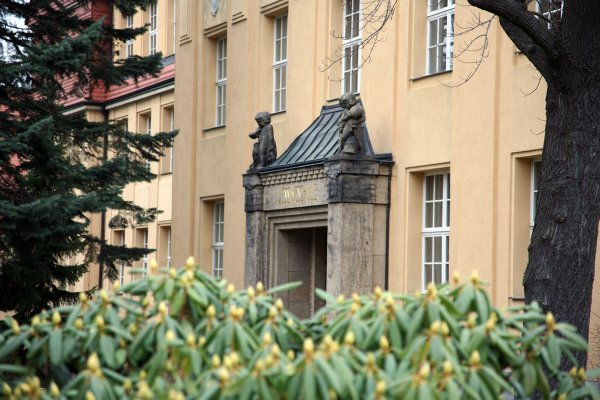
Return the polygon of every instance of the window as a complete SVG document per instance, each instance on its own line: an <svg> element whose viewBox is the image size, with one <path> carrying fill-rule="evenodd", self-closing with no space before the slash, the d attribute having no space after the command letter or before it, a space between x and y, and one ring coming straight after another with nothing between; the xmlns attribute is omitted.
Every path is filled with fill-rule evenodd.
<svg viewBox="0 0 600 400"><path fill-rule="evenodd" d="M157 11L157 2L152 2L149 7L149 54L152 55L156 53L157 49L158 24Z"/></svg>
<svg viewBox="0 0 600 400"><path fill-rule="evenodd" d="M164 155L161 161L161 173L165 174L173 172L174 154L173 140L169 148L164 150ZM164 120L163 125L163 130L171 132L175 130L175 121L174 108L170 107L164 109L163 116Z"/></svg>
<svg viewBox="0 0 600 400"><path fill-rule="evenodd" d="M538 196L538 192L541 169L541 160L534 160L531 164L531 184L530 207L530 237L531 235L535 224L536 210L537 200Z"/></svg>
<svg viewBox="0 0 600 400"><path fill-rule="evenodd" d="M276 17L274 23L274 62L273 66L274 74L274 86L273 109L274 112L284 111L286 107L287 66L287 25L288 17L286 16Z"/></svg>
<svg viewBox="0 0 600 400"><path fill-rule="evenodd" d="M148 228L143 228L141 229L137 229L136 234L137 234L136 241L136 246L145 249L149 249L148 242ZM148 254L144 254L142 258L141 267L143 272L142 273L143 278L146 278L148 274L148 269L149 261Z"/></svg>
<svg viewBox="0 0 600 400"><path fill-rule="evenodd" d="M360 86L359 72L360 64L360 49L361 45L360 28L360 20L361 16L360 7L360 0L345 0L343 15L342 66L342 77L343 83L342 85L343 93L350 92L358 93Z"/></svg>
<svg viewBox="0 0 600 400"><path fill-rule="evenodd" d="M214 204L213 215L213 234L212 257L212 276L216 278L222 278L223 274L223 257L224 235L224 202L218 202Z"/></svg>
<svg viewBox="0 0 600 400"><path fill-rule="evenodd" d="M133 48L134 40L132 39L126 40L125 53L126 58L133 56ZM133 28L133 15L130 15L126 16L126 28L131 29Z"/></svg>
<svg viewBox="0 0 600 400"><path fill-rule="evenodd" d="M423 227L422 231L423 269L423 290L430 281L436 284L442 284L448 282L449 266L449 240L450 218L450 172L445 172L425 176L423 192Z"/></svg>
<svg viewBox="0 0 600 400"><path fill-rule="evenodd" d="M170 269L171 267L171 253L172 241L171 230L169 226L167 234L167 264L166 262L167 269Z"/></svg>
<svg viewBox="0 0 600 400"><path fill-rule="evenodd" d="M152 118L150 114L144 117L146 125L145 128L145 132L148 136L152 134ZM149 171L151 170L151 161L147 159L146 158L145 164L146 170Z"/></svg>
<svg viewBox="0 0 600 400"><path fill-rule="evenodd" d="M226 95L227 73L227 38L222 38L217 41L216 60L216 115L215 126L223 126L226 122Z"/></svg>
<svg viewBox="0 0 600 400"><path fill-rule="evenodd" d="M550 30L553 24L562 21L563 5L563 0L536 0L536 11L543 16L547 23Z"/></svg>
<svg viewBox="0 0 600 400"><path fill-rule="evenodd" d="M171 226L161 226L159 229L159 252L160 266L170 269L171 265Z"/></svg>
<svg viewBox="0 0 600 400"><path fill-rule="evenodd" d="M432 74L451 70L453 65L453 57L454 35L453 31L454 21L454 0L428 0L428 12L427 16L428 24L427 69L428 74Z"/></svg>

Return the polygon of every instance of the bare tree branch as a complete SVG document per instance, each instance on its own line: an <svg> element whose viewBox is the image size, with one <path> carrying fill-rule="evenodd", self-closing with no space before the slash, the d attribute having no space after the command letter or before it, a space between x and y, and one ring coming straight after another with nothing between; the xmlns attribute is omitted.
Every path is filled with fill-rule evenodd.
<svg viewBox="0 0 600 400"><path fill-rule="evenodd" d="M519 34L511 38L519 48L527 46L530 47L532 43L537 45L547 53L550 59L558 59L559 55L556 38L553 32L549 30L546 24L527 10L527 2L512 0L468 0L470 4L476 7L495 14L501 18L501 24L503 19L513 27L518 28ZM515 40L523 40L526 42L520 44ZM526 35L530 38L527 41Z"/></svg>
<svg viewBox="0 0 600 400"><path fill-rule="evenodd" d="M504 18L500 18L500 23L502 27L511 40L514 42L517 47L532 63L535 67L542 75L547 80L551 78L550 59L547 53L537 44L530 37L524 30Z"/></svg>

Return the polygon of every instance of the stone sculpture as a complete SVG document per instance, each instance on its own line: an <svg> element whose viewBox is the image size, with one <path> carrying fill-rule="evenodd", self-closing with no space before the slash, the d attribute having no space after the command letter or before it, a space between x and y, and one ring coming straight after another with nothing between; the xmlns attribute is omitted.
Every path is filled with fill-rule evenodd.
<svg viewBox="0 0 600 400"><path fill-rule="evenodd" d="M267 112L258 112L255 119L258 124L258 128L253 132L249 134L249 137L253 139L258 139L258 142L254 143L253 150L253 163L250 167L254 169L265 167L273 163L277 157L277 152L273 129L271 123L271 115Z"/></svg>
<svg viewBox="0 0 600 400"><path fill-rule="evenodd" d="M357 103L355 94L351 92L347 92L342 95L339 100L340 105L344 110L338 122L339 132L339 146L338 153L358 155L365 155L365 150L364 138L362 130L362 125L366 118L364 109L361 104Z"/></svg>

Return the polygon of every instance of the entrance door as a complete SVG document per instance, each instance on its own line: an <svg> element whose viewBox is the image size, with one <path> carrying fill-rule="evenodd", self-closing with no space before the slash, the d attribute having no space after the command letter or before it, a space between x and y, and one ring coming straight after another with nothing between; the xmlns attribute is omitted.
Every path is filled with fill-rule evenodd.
<svg viewBox="0 0 600 400"><path fill-rule="evenodd" d="M302 286L290 292L282 293L281 297L289 310L301 318L308 318L317 310L324 305L324 301L315 296L315 287L326 291L327 228L323 227L298 229L280 230L277 245L277 284L299 281L303 282Z"/></svg>

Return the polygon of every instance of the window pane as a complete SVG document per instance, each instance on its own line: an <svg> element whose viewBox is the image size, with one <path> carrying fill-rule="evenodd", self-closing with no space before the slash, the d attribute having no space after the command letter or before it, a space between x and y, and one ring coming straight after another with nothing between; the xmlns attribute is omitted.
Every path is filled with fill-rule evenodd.
<svg viewBox="0 0 600 400"><path fill-rule="evenodd" d="M425 208L425 212L426 216L425 221L425 228L430 228L434 226L433 223L433 208L434 204L432 203L426 203Z"/></svg>
<svg viewBox="0 0 600 400"><path fill-rule="evenodd" d="M352 34L351 32L352 30L352 16L347 14L345 18L345 32L344 39L350 39Z"/></svg>
<svg viewBox="0 0 600 400"><path fill-rule="evenodd" d="M432 249L433 241L431 237L427 237L425 238L424 239L425 245L425 249L424 254L426 264L427 263L433 262L432 257L433 252Z"/></svg>
<svg viewBox="0 0 600 400"><path fill-rule="evenodd" d="M434 262L438 263L442 262L442 238L441 236L437 236L433 238L434 242Z"/></svg>
<svg viewBox="0 0 600 400"><path fill-rule="evenodd" d="M357 69L359 65L359 50L358 46L352 46L352 67L353 69Z"/></svg>
<svg viewBox="0 0 600 400"><path fill-rule="evenodd" d="M275 72L275 90L279 90L281 87L281 69L276 69Z"/></svg>
<svg viewBox="0 0 600 400"><path fill-rule="evenodd" d="M278 39L275 43L275 52L274 59L276 62L281 60L281 41L279 40Z"/></svg>
<svg viewBox="0 0 600 400"><path fill-rule="evenodd" d="M442 283L441 268L441 264L434 264L433 267L434 277L433 281L436 285L440 285Z"/></svg>
<svg viewBox="0 0 600 400"><path fill-rule="evenodd" d="M425 284L432 282L433 278L432 273L432 266L430 265L426 265L425 268Z"/></svg>
<svg viewBox="0 0 600 400"><path fill-rule="evenodd" d="M285 110L286 108L286 90L285 88L280 92L281 94L281 105L280 110Z"/></svg>
<svg viewBox="0 0 600 400"><path fill-rule="evenodd" d="M355 13L353 16L352 36L353 37L357 37L359 34L359 13Z"/></svg>
<svg viewBox="0 0 600 400"><path fill-rule="evenodd" d="M282 84L281 86L282 88L286 88L287 84L287 65L285 65L280 68L281 72L281 80Z"/></svg>
<svg viewBox="0 0 600 400"><path fill-rule="evenodd" d="M282 39L281 44L281 59L287 59L287 39Z"/></svg>
<svg viewBox="0 0 600 400"><path fill-rule="evenodd" d="M426 188L426 198L425 196L426 201L434 200L433 199L433 176L429 175L430 176L426 176L425 180Z"/></svg>
<svg viewBox="0 0 600 400"><path fill-rule="evenodd" d="M444 179L444 174L434 175L435 199L436 200L441 200L443 199Z"/></svg>
<svg viewBox="0 0 600 400"><path fill-rule="evenodd" d="M438 31L438 21L437 19L435 20L429 21L429 46L433 46L437 45Z"/></svg>
<svg viewBox="0 0 600 400"><path fill-rule="evenodd" d="M433 202L434 206L434 227L442 227L442 220L443 216L442 211L443 202L439 201Z"/></svg>

